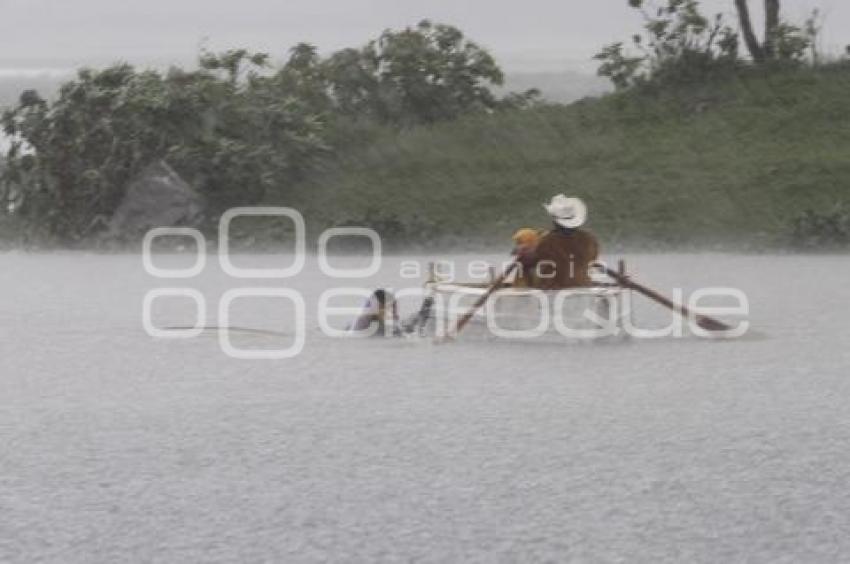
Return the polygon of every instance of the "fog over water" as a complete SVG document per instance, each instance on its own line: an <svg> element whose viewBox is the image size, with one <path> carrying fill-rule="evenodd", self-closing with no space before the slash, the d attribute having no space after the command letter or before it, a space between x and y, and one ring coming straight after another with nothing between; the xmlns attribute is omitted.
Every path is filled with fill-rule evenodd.
<svg viewBox="0 0 850 564"><path fill-rule="evenodd" d="M386 28L398 28L426 18L455 24L494 53L510 72L560 71L568 69L592 72L595 68L590 59L601 45L630 37L640 23L640 17L621 0L530 0L525 2L434 0L427 2L407 0L286 0L247 0L240 2L210 2L203 0L116 2L109 0L0 0L0 33L6 47L0 54L0 68L34 69L108 64L119 59L142 65L192 64L201 45L214 49L245 47L284 56L288 48L300 41L310 41L326 51L362 44ZM850 26L850 4L843 0L782 0L786 18L799 23L817 6L824 15L823 48L838 53L850 40L845 32ZM723 11L735 19L732 0L702 0L706 12Z"/></svg>
<svg viewBox="0 0 850 564"><path fill-rule="evenodd" d="M0 562L229 561L504 561L555 560L660 562L836 562L850 559L850 426L846 303L850 262L832 257L699 255L627 256L635 277L667 293L681 286L687 295L703 285L741 288L751 301L752 334L740 340L717 342L693 338L569 345L472 340L439 346L427 340L335 340L319 333L316 312L320 293L335 286L418 285L401 277L400 258L390 258L372 279L334 281L321 274L311 258L303 274L283 284L302 293L307 307L307 343L302 355L288 361L239 361L223 356L214 331L185 341L153 339L142 330L141 313L145 292L160 286L195 287L205 298L213 325L221 293L238 286L282 286L278 281L236 281L221 273L213 256L201 276L191 280L157 280L144 273L139 256L0 254L0 290L6 298L0 313L0 398ZM291 334L296 329L285 306L248 300L234 307L233 323ZM165 300L155 307L157 324L192 325L194 318L191 302ZM649 325L669 322L669 315L646 301L637 303L636 320ZM242 334L240 346L274 347L280 338ZM159 266L188 265L188 257L157 257ZM418 257L453 258L463 264L480 256ZM354 266L354 259L336 259L335 266Z"/></svg>
<svg viewBox="0 0 850 564"><path fill-rule="evenodd" d="M549 101L566 103L611 90L609 81L594 76L598 65L591 59L605 44L626 39L641 27L640 15L626 6L626 0L596 0L587 3L574 0L533 0L521 3L504 1L486 2L437 0L426 2L387 0L323 0L319 2L304 0L247 0L243 2L223 2L151 0L132 4L102 0L60 1L56 0L0 0L0 33L8 47L0 52L0 107L14 104L23 89L35 89L48 98L82 66L102 67L122 60L141 67L164 69L171 65L194 66L200 49L223 50L237 47L270 53L276 62L284 61L290 48L300 41L314 43L323 53L363 44L388 28L401 28L425 18L457 25L471 38L490 50L507 74L506 89L516 91L538 88ZM850 38L845 31L850 25L850 4L841 0L783 0L785 18L802 23L815 7L821 9L823 26L820 47L824 53L842 53ZM735 23L732 0L702 0L706 13L723 12ZM761 27L761 7L755 9L756 26ZM8 147L5 138L0 134L0 152Z"/></svg>

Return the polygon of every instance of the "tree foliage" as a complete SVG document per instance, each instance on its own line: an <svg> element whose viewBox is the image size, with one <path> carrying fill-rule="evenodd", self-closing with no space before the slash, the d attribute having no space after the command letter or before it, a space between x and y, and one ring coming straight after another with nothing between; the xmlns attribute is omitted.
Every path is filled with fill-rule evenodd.
<svg viewBox="0 0 850 564"><path fill-rule="evenodd" d="M764 16L765 24L763 40L759 41L753 25L748 0L733 0L738 14L739 23L745 44L754 62L762 64L778 61L801 61L810 53L813 62L817 62L817 50L816 39L819 32L817 21L820 13L816 9L801 27L782 20L780 0L764 0Z"/></svg>
<svg viewBox="0 0 850 564"><path fill-rule="evenodd" d="M413 125L454 119L468 113L496 109L500 103L490 88L504 84L504 75L490 54L475 43L467 40L461 31L454 27L424 20L415 27L397 31L387 30L376 40L359 49L346 49L333 54L324 64L334 101L340 110L350 115L369 116L381 122L398 125Z"/></svg>
<svg viewBox="0 0 850 564"><path fill-rule="evenodd" d="M349 119L368 120L396 127L404 127L450 120L472 113L492 111L504 108L523 108L535 103L538 92L513 93L499 99L492 89L504 83L503 73L489 53L470 40L457 28L424 20L416 26L397 31L388 30L362 47L342 49L322 60L314 46L302 43L293 49L290 59L276 77L283 89L311 102L316 109Z"/></svg>
<svg viewBox="0 0 850 564"><path fill-rule="evenodd" d="M268 186L293 176L304 163L304 158L322 150L321 123L298 99L279 96L272 80L257 73L265 63L265 56L239 50L217 55L203 53L198 71L186 72L175 68L164 75L155 71L138 71L124 63L99 71L83 69L75 79L62 87L57 100L50 104L31 91L23 94L17 107L4 113L2 120L5 133L12 138L3 184L15 210L34 219L53 236L78 239L97 229L116 207L129 180L149 163L164 158L209 199L212 214L234 203L260 202Z"/></svg>
<svg viewBox="0 0 850 564"><path fill-rule="evenodd" d="M165 73L120 64L101 70L82 69L74 79L63 86L54 102L45 100L33 91L23 92L17 106L5 112L0 119L4 131L12 140L0 182L5 209L57 240L82 240L101 229L120 201L131 178L150 163L164 158L179 174L206 197L211 222L227 207L262 202L271 189L297 182L312 165L335 149L336 131L355 120L399 127L449 120L470 113L527 107L536 101L532 91L499 99L490 88L503 83L503 74L491 56L455 27L423 21L416 27L386 32L360 49L345 49L323 59L314 46L304 43L295 46L280 69L270 68L268 55L240 49L219 53L202 52L196 71L173 68Z"/></svg>
<svg viewBox="0 0 850 564"><path fill-rule="evenodd" d="M843 206L839 205L825 212L817 212L810 209L805 211L794 219L790 242L795 248L809 250L817 249L819 250L832 248L845 247L850 243L850 210Z"/></svg>
<svg viewBox="0 0 850 564"><path fill-rule="evenodd" d="M740 35L719 13L710 18L701 13L699 0L627 0L629 6L641 12L645 21L643 33L634 35L631 41L632 50L627 50L623 41L608 45L594 58L600 62L598 74L610 79L619 90L651 79L660 82L700 80L715 69L732 67L742 64L740 57L741 36L755 63L760 64L773 61L799 62L810 52L816 59L817 11L801 28L781 20L779 0L765 0L765 37L762 43L754 34L748 0L734 0L739 17Z"/></svg>
<svg viewBox="0 0 850 564"><path fill-rule="evenodd" d="M621 89L652 78L687 75L704 72L707 67L720 62L731 62L737 59L738 38L736 32L727 25L719 13L710 19L702 14L697 0L667 0L660 5L642 0L628 0L629 6L642 12L644 19L644 32L633 36L631 40L634 54L627 53L623 41L607 46L594 58L601 62L597 74L611 79L615 86Z"/></svg>

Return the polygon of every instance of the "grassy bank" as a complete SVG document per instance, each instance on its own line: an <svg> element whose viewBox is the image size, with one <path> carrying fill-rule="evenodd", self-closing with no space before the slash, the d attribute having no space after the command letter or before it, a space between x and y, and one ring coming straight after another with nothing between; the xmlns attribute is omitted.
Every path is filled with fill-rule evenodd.
<svg viewBox="0 0 850 564"><path fill-rule="evenodd" d="M389 240L401 243L505 241L516 227L547 224L541 203L555 193L564 192L585 198L591 208L591 226L608 244L628 246L650 244L667 246L712 245L743 249L780 246L819 246L818 221L807 228L803 213L810 209L816 219L850 211L850 66L836 64L816 69L751 72L719 78L704 84L625 92L567 105L471 118L397 133L384 132L379 140L347 153L280 198L303 208L314 226L358 223L375 227Z"/></svg>

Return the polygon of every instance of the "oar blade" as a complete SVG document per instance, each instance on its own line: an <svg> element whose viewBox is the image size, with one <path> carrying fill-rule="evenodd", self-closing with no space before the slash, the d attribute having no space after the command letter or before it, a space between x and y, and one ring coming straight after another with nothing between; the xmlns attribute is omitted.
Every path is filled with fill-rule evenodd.
<svg viewBox="0 0 850 564"><path fill-rule="evenodd" d="M703 316L697 316L696 320L698 325L703 329L707 331L720 332L724 332L733 329L728 325L712 318Z"/></svg>

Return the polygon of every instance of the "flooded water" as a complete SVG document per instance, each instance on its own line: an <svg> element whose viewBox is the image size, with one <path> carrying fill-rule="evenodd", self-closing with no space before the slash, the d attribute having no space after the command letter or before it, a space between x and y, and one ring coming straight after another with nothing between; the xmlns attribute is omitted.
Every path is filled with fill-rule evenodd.
<svg viewBox="0 0 850 564"><path fill-rule="evenodd" d="M213 256L197 278L160 280L145 273L140 257L80 254L32 255L0 255L0 354L0 562L244 561L359 561L834 562L850 560L850 334L850 261L848 257L657 255L627 257L635 278L667 293L680 286L686 297L702 285L740 288L749 297L751 330L743 339L720 341L694 337L569 344L467 340L437 346L427 339L339 340L319 331L318 303L324 291L338 286L416 288L401 258L386 259L379 274L365 280L332 280L310 259L303 274L288 281L236 280L222 272ZM145 294L153 288L192 288L204 299L208 326L218 326L221 295L239 287L285 287L303 295L306 316L304 351L287 360L239 360L224 355L214 329L187 340L151 338L141 324ZM257 349L292 345L300 329L286 300L243 298L234 300L228 324L273 331L233 335L235 347ZM196 323L194 302L166 297L153 302L151 321L158 327L186 327ZM672 318L647 300L637 302L636 321L659 327ZM159 266L187 265L185 257L159 257ZM244 263L286 259L246 257ZM477 257L451 257L463 264Z"/></svg>

